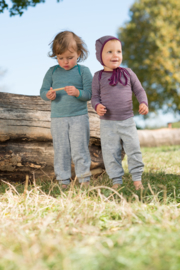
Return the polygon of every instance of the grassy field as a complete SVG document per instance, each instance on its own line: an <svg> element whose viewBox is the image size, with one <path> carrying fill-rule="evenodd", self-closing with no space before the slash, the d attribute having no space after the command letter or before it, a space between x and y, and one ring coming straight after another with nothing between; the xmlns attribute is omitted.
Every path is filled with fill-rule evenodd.
<svg viewBox="0 0 180 270"><path fill-rule="evenodd" d="M180 270L180 146L156 148L142 148L143 158L145 165L143 176L143 183L145 188L142 192L134 190L130 175L127 170L127 160L122 161L125 169L124 184L117 193L111 189L112 183L105 173L97 179L91 179L91 186L89 190L81 190L78 185L63 193L57 184L49 179L45 182L38 179L33 183L29 184L26 194L24 194L24 184L1 182L0 189L0 270L45 270L49 269L58 270L117 270L121 269L136 270Z"/></svg>

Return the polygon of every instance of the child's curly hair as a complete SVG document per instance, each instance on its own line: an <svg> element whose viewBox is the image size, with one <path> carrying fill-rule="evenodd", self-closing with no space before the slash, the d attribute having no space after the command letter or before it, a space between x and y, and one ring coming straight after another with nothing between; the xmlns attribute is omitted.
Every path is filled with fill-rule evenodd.
<svg viewBox="0 0 180 270"><path fill-rule="evenodd" d="M77 35L70 31L64 31L57 34L54 39L50 44L51 44L51 51L53 51L49 53L49 56L56 59L58 54L62 54L66 51L72 49L80 53L80 55L77 61L78 62L85 60L88 56L88 50L86 49L86 45L81 38L77 36Z"/></svg>

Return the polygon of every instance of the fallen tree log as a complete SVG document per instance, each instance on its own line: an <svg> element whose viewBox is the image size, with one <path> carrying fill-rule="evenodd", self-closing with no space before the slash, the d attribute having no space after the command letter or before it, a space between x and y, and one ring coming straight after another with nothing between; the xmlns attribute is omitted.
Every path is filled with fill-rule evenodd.
<svg viewBox="0 0 180 270"><path fill-rule="evenodd" d="M14 180L20 180L23 178L25 181L25 175L30 173L31 177L36 174L36 177L42 177L47 178L47 176L52 180L54 176L53 162L54 152L53 147L51 142L44 142L38 141L34 142L28 141L30 142L22 141L7 141L0 144L0 176L3 177ZM97 174L101 172L104 168L101 151L97 145L90 146L91 162L91 169L93 174ZM74 167L72 163L72 175L74 178Z"/></svg>
<svg viewBox="0 0 180 270"><path fill-rule="evenodd" d="M51 121L50 116L50 102L46 102L39 97L41 96L28 96L5 93L0 93L0 176L7 179L18 180L25 180L25 175L28 174L32 178L34 174L37 177L43 177L52 179L54 175L53 163L54 155L50 126ZM90 125L90 142L89 147L91 158L91 168L92 174L98 174L104 170L104 165L102 157L100 141L99 117L92 108L90 103L88 103L88 109ZM73 163L72 164L72 176L75 175ZM124 155L124 152L122 152L122 159Z"/></svg>
<svg viewBox="0 0 180 270"><path fill-rule="evenodd" d="M140 142L140 145L143 147L154 147L166 145L168 146L171 145L180 145L180 129L176 128L171 129L167 128L161 128L163 129L149 130L138 130L138 134Z"/></svg>
<svg viewBox="0 0 180 270"><path fill-rule="evenodd" d="M50 128L51 123L50 114L50 102L47 102L41 99L40 96L29 96L13 94L5 93L0 93L0 141L15 140L38 141L52 141L51 133ZM88 110L90 121L90 129L91 143L97 142L98 145L100 141L99 118L95 112L90 103L88 103Z"/></svg>
<svg viewBox="0 0 180 270"><path fill-rule="evenodd" d="M52 179L54 175L53 164L54 153L50 128L50 102L46 102L39 97L41 96L29 96L5 93L0 92L0 176L7 179L18 180L25 180L25 175L29 174L32 178L34 174L37 177L43 177ZM97 168L100 173L104 169L100 141L100 122L99 117L94 110L89 101L88 106L88 110L90 125L90 143L89 147L91 156L91 170L95 175L97 172ZM139 130L138 133L141 146L156 146L163 145L180 144L180 129L167 129L163 130ZM74 175L74 169L72 163L72 175ZM124 151L122 151L122 159L124 156Z"/></svg>

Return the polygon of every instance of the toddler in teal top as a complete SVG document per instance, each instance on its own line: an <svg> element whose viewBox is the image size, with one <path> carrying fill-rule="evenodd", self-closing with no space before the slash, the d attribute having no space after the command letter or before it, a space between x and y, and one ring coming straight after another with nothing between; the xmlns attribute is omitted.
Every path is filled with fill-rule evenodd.
<svg viewBox="0 0 180 270"><path fill-rule="evenodd" d="M57 34L52 43L51 46L52 51L49 56L57 59L59 65L56 65L50 68L45 75L40 92L42 99L51 101L51 131L53 139L54 153L54 167L56 178L62 186L65 189L70 182L71 172L71 156L75 166L76 175L78 178L80 183L89 184L90 176L90 156L88 148L89 140L89 123L87 107L87 101L91 99L91 89L92 77L89 68L76 63L86 59L88 53L81 38L69 31L64 31ZM60 91L53 91L57 88L65 88Z"/></svg>

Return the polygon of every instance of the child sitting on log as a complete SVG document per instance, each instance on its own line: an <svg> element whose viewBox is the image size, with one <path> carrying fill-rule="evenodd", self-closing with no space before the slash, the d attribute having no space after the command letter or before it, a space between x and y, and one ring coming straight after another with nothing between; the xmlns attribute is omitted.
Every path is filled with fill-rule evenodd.
<svg viewBox="0 0 180 270"><path fill-rule="evenodd" d="M70 183L71 173L71 156L75 166L76 175L81 183L86 186L89 186L90 176L90 165L91 161L88 147L89 141L89 121L87 107L87 101L91 99L91 90L92 76L88 67L78 64L78 62L86 59L88 54L85 44L82 39L72 32L68 31L64 31L57 34L51 44L52 53L49 56L58 60L58 65L50 67L45 76L43 82L40 92L40 96L45 100L51 100L51 131L53 140L54 154L54 167L56 178L62 186L62 188L67 188ZM61 91L56 91L59 86Z"/></svg>
<svg viewBox="0 0 180 270"><path fill-rule="evenodd" d="M146 94L142 86L135 73L129 68L123 68L119 67L122 62L122 48L120 40L112 36L104 36L96 41L96 56L98 61L103 65L104 69L95 73L92 84L92 100L91 98L92 106L100 117L100 128L101 142L103 158L106 170L109 176L113 181L113 188L117 189L122 183L122 176L124 172L122 167L121 154L122 147L119 140L122 140L124 149L128 159L128 165L129 171L132 175L132 179L137 190L143 188L141 180L144 165L142 161L142 157L140 147L136 126L133 119L133 114L132 93L134 93L139 103L139 113L143 115L148 114L148 102Z"/></svg>

